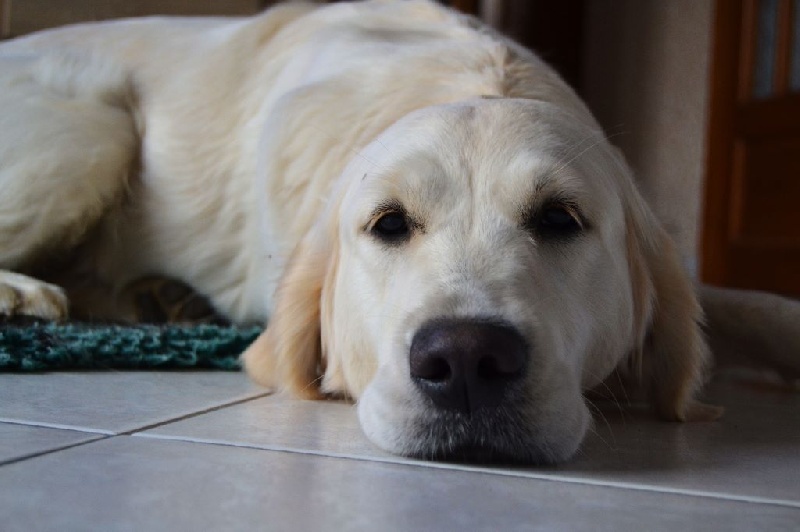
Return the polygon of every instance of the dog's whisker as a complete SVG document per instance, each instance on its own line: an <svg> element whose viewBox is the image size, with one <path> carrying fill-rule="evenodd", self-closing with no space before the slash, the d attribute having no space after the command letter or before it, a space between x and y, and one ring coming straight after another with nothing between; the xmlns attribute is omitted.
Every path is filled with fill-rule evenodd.
<svg viewBox="0 0 800 532"><path fill-rule="evenodd" d="M392 153L382 140L378 139L376 139L377 144L378 144L382 147L383 147L386 152L391 155Z"/></svg>
<svg viewBox="0 0 800 532"><path fill-rule="evenodd" d="M602 397L604 400L608 401L615 406L619 414L623 424L625 423L624 408L611 387L607 384L607 379L599 379L599 384L598 386L603 388L607 394ZM625 386L619 385L624 395L625 393ZM587 402L591 402L591 398L584 396ZM591 404L597 408L600 408L593 403Z"/></svg>
<svg viewBox="0 0 800 532"><path fill-rule="evenodd" d="M611 401L618 408L621 413L622 411L622 406L613 389L607 383L606 379L602 379L600 382L600 386L603 387L608 394L607 400ZM624 386L621 386L622 393L626 393L625 392Z"/></svg>
<svg viewBox="0 0 800 532"><path fill-rule="evenodd" d="M575 161L595 147L603 142L604 138L602 135L597 137L588 137L579 143L576 148L584 147L581 151L567 159L562 159L555 168L550 170L549 174L554 176L557 175ZM587 140L593 141L587 146L583 147Z"/></svg>
<svg viewBox="0 0 800 532"><path fill-rule="evenodd" d="M610 448L616 447L616 440L613 429L612 425L602 411L594 402L587 398L585 399L586 403L600 418L604 424L607 428L609 434L614 441L614 447L609 444L607 440L605 440L597 429L591 426L589 428L606 446Z"/></svg>
<svg viewBox="0 0 800 532"><path fill-rule="evenodd" d="M621 374L620 373L619 368L615 368L612 374L616 379L620 389L624 397L625 404L629 406L632 402L631 399L628 395L627 391L627 387L624 382ZM620 411L622 411L622 407L620 404Z"/></svg>
<svg viewBox="0 0 800 532"><path fill-rule="evenodd" d="M320 384L324 378L324 374L321 374L311 381L301 390L306 391L313 389L318 389Z"/></svg>
<svg viewBox="0 0 800 532"><path fill-rule="evenodd" d="M609 134L602 133L586 137L569 148L561 159L554 164L554 168L549 171L549 174L554 176L557 175L571 164L595 147L614 138L623 134L621 131ZM574 155L573 152L580 149L580 151ZM587 142L592 142L587 146L585 146Z"/></svg>

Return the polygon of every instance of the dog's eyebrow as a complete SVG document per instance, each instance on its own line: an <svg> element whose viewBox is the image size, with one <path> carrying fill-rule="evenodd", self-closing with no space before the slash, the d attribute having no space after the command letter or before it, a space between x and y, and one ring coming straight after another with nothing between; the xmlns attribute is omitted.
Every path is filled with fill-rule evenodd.
<svg viewBox="0 0 800 532"><path fill-rule="evenodd" d="M538 204L545 200L550 200L573 204L582 204L587 198L588 191L585 185L579 177L573 173L553 172L551 167L540 173L532 189L529 204Z"/></svg>
<svg viewBox="0 0 800 532"><path fill-rule="evenodd" d="M548 169L549 170L543 173L543 174L537 182L534 188L534 196L540 196L545 189L553 185L556 180L557 172L552 172Z"/></svg>
<svg viewBox="0 0 800 532"><path fill-rule="evenodd" d="M370 215L371 219L381 214L388 212L396 212L405 214L406 210L402 203L398 200L394 199L384 201L374 208Z"/></svg>

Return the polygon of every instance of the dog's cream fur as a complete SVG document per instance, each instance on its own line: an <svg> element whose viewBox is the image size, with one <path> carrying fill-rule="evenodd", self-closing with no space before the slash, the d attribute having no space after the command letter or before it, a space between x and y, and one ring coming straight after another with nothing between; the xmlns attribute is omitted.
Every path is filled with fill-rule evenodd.
<svg viewBox="0 0 800 532"><path fill-rule="evenodd" d="M635 188L628 168L577 96L538 58L472 20L423 0L379 1L321 7L289 3L251 19L147 19L78 26L36 34L0 46L0 269L0 312L64 317L68 294L75 315L119 319L131 317L125 287L142 276L162 275L181 279L209 297L216 309L238 323L269 321L267 330L243 356L248 371L258 382L311 398L330 393L355 397L363 429L376 444L395 452L419 456L449 456L463 447L530 462L568 459L580 444L590 419L583 395L617 370L639 378L661 417L678 420L714 418L716 411L693 401L708 358L701 310L671 242ZM454 417L430 407L409 379L408 351L413 333L434 317L499 318L514 325L533 348L525 388L490 416ZM552 201L565 201L584 226L574 239L551 239L525 224ZM382 209L399 204L416 221L408 242L391 246L370 232ZM29 277L34 273L58 283L62 288Z"/></svg>

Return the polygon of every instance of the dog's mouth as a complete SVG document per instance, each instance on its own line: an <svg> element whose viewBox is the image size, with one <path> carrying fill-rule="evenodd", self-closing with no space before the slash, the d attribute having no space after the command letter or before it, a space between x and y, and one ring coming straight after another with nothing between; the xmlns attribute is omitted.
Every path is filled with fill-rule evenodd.
<svg viewBox="0 0 800 532"><path fill-rule="evenodd" d="M564 459L551 449L542 444L529 420L521 414L522 409L509 406L503 406L497 408L483 409L467 414L456 411L437 411L423 421L418 421L414 429L413 448L407 454L413 458L447 462L479 464L538 465L546 465L555 463Z"/></svg>
<svg viewBox="0 0 800 532"><path fill-rule="evenodd" d="M533 463L529 460L523 459L515 454L511 454L493 449L473 446L465 446L463 447L457 447L447 451L442 451L427 455L411 455L414 458L447 463L477 465L490 465L494 466L501 465L517 466L522 464L527 465L542 465L549 462Z"/></svg>

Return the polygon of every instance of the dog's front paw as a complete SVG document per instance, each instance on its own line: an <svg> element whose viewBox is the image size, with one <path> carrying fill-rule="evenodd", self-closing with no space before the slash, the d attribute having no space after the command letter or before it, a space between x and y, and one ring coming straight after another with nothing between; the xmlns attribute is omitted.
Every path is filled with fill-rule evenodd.
<svg viewBox="0 0 800 532"><path fill-rule="evenodd" d="M66 318L68 314L68 300L64 292L60 287L23 275L7 271L0 270L0 314L10 317L17 316L28 316L51 320L60 320Z"/></svg>

